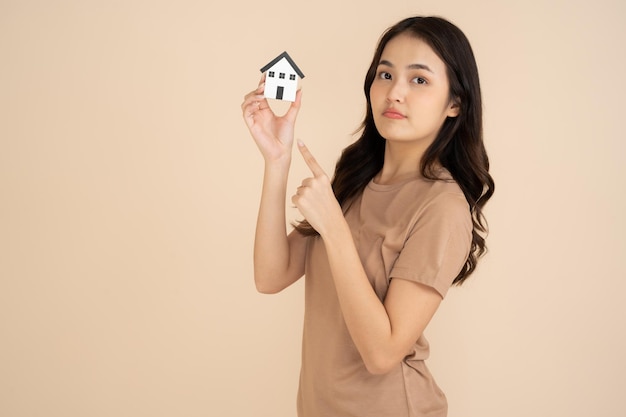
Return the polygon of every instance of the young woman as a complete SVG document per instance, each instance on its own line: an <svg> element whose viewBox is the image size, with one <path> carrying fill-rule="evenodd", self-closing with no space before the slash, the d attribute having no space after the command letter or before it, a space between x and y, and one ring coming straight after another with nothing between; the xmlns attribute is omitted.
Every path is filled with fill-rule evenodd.
<svg viewBox="0 0 626 417"><path fill-rule="evenodd" d="M414 17L403 20L387 30L381 38L364 82L367 110L359 139L343 151L331 181L304 144L298 141L298 148L313 175L302 182L291 199L304 218L288 235L285 226L286 185L291 158L295 119L301 104L301 91L285 115L277 118L263 96L263 78L258 88L247 95L242 105L244 119L266 163L254 249L254 268L256 288L263 293L277 293L305 275L305 310L301 374L298 401L299 417L361 417L446 416L447 402L424 363L430 350L423 333L451 284L461 284L473 271L480 256L484 253L486 228L481 210L495 190L482 137L481 95L477 68L471 47L463 33L451 23L438 17Z"/></svg>

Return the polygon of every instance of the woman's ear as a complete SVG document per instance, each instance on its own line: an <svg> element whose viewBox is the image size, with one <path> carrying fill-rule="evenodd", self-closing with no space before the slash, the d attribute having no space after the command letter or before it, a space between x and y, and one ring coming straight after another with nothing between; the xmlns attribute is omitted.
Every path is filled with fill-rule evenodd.
<svg viewBox="0 0 626 417"><path fill-rule="evenodd" d="M461 103L457 96L450 101L447 111L447 116L450 117L456 117L459 115L460 111Z"/></svg>

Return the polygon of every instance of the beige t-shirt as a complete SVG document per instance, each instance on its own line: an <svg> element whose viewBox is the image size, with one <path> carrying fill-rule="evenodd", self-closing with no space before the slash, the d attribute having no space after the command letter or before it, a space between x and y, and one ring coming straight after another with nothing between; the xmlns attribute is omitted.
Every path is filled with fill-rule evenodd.
<svg viewBox="0 0 626 417"><path fill-rule="evenodd" d="M298 397L298 416L304 417L442 417L447 415L446 397L436 384L424 362L429 354L429 345L423 335L419 338L403 361L387 374L375 375L368 372L348 332L341 311L322 240L318 237L309 238L306 262L305 295L305 311L300 382ZM391 279L406 279L433 287L444 297L448 289L467 259L471 244L472 222L468 204L461 190L445 170L444 180L435 181L416 179L391 185L382 185L371 182L345 214L365 271L378 297L383 302Z"/></svg>

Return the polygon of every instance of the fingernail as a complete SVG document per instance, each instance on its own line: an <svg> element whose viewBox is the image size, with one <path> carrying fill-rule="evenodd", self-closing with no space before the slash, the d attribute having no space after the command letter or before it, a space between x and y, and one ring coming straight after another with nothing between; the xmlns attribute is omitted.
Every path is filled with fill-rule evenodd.
<svg viewBox="0 0 626 417"><path fill-rule="evenodd" d="M303 147L305 146L303 142L302 141L298 139L297 142L298 146Z"/></svg>

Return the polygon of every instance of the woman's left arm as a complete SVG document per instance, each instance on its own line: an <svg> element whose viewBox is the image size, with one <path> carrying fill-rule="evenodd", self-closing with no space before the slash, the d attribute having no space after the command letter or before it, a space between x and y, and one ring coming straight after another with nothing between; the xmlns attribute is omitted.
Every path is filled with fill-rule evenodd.
<svg viewBox="0 0 626 417"><path fill-rule="evenodd" d="M299 142L298 147L314 176L304 180L291 200L306 219L319 233L325 244L329 262L344 319L351 336L367 368L371 373L378 374L386 373L401 361L409 352L411 347L424 331L440 304L442 297L435 289L415 282L401 279L392 279L384 303L379 300L365 273L353 240L351 232L340 207L332 191L329 178L303 143Z"/></svg>

